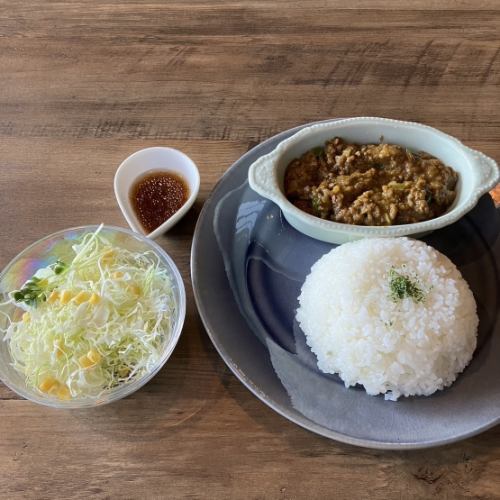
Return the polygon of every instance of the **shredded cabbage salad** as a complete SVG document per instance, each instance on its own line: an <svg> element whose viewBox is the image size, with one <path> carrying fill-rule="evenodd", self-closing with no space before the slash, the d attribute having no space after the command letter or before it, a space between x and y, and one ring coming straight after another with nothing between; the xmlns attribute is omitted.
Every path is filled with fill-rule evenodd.
<svg viewBox="0 0 500 500"><path fill-rule="evenodd" d="M27 385L44 394L64 400L99 396L110 389L133 380L151 371L161 356L165 344L171 334L175 304L171 281L167 272L154 251L135 252L113 245L100 233L102 225L94 232L83 235L72 247L74 256L70 262L59 261L40 270L18 290L9 293L9 302L18 306L7 317L4 340L8 342L13 366L26 377Z"/></svg>

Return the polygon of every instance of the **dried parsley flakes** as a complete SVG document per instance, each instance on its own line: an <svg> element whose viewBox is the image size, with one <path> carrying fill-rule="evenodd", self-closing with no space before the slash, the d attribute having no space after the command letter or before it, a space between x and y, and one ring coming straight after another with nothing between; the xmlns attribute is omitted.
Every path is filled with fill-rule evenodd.
<svg viewBox="0 0 500 500"><path fill-rule="evenodd" d="M389 277L390 297L395 303L409 297L416 303L422 302L425 297L424 290L419 285L418 281L405 274L401 274L392 267L389 272Z"/></svg>

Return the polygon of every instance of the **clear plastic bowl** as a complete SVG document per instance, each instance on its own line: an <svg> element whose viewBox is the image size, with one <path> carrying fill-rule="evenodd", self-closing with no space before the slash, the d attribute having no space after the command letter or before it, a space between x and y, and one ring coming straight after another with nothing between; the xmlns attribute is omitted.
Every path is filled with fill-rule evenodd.
<svg viewBox="0 0 500 500"><path fill-rule="evenodd" d="M80 399L59 400L26 386L24 375L12 367L8 343L3 338L4 334L0 331L0 380L12 390L21 396L33 402L56 408L84 408L107 404L125 397L136 391L149 381L164 365L172 353L179 339L185 318L186 306L185 290L181 276L174 262L160 246L150 239L126 229L104 225L100 234L105 235L114 245L134 251L154 251L170 275L176 306L176 313L170 338L166 343L161 357L151 371L134 380L107 391L96 398L89 397ZM5 302L7 292L18 289L39 269L47 266L66 254L80 235L97 230L97 224L58 231L32 244L15 257L5 268L0 275L0 302ZM0 306L4 313L18 308L11 304ZM6 321L5 315L0 314L0 322Z"/></svg>

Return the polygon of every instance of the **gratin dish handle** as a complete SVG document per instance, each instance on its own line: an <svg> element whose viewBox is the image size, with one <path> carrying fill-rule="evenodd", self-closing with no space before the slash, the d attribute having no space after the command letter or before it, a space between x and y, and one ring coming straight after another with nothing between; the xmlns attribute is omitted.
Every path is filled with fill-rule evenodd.
<svg viewBox="0 0 500 500"><path fill-rule="evenodd" d="M468 148L468 153L477 169L477 178L475 187L478 198L492 189L500 182L500 170L496 161L482 153Z"/></svg>
<svg viewBox="0 0 500 500"><path fill-rule="evenodd" d="M278 155L276 149L270 153L259 158L249 167L248 178L250 187L259 194L264 197L277 202L278 197L280 190L276 172L275 163Z"/></svg>

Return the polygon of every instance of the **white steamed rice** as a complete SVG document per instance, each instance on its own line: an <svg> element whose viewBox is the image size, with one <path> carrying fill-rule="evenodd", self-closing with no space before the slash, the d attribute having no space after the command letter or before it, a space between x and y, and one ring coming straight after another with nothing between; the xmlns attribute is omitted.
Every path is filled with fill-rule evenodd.
<svg viewBox="0 0 500 500"><path fill-rule="evenodd" d="M385 394L386 399L396 400L399 396L429 395L451 384L470 362L476 346L478 320L475 301L468 285L452 262L445 256L423 242L406 238L367 239L345 244L333 249L314 264L302 287L296 317L317 360L320 371L339 374L347 387L362 383L368 395ZM419 302L407 297L401 300L391 298L390 278L391 268L416 280L424 294L424 299Z"/></svg>

